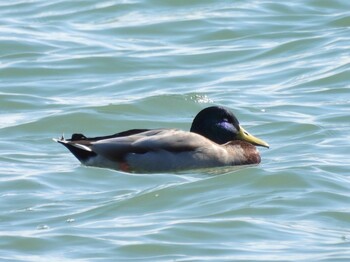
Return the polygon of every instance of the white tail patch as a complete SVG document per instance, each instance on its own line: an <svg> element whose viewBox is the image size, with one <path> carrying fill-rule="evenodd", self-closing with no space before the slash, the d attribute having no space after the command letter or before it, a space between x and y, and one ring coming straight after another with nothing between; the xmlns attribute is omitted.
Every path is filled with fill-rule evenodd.
<svg viewBox="0 0 350 262"><path fill-rule="evenodd" d="M61 138L53 138L53 141L63 144L68 144L72 146L76 147L89 152L92 152L92 149L89 147L85 145L80 144L65 140L66 139L62 136Z"/></svg>
<svg viewBox="0 0 350 262"><path fill-rule="evenodd" d="M69 143L69 144L73 146L81 149L87 151L92 152L92 149L89 147L81 144Z"/></svg>

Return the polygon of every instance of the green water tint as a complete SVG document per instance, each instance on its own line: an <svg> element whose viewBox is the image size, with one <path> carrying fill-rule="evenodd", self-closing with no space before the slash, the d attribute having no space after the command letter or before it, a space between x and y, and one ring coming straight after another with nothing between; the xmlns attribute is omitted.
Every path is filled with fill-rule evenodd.
<svg viewBox="0 0 350 262"><path fill-rule="evenodd" d="M301 261L349 261L349 179L350 168L347 158L350 147L348 136L349 125L349 24L349 1L297 1L286 3L260 1L244 2L175 1L71 2L61 0L48 3L39 0L26 3L19 1L0 4L2 27L0 46L0 139L1 218L0 257L2 261L76 260L213 261ZM261 149L262 161L261 165L235 170L213 170L214 176L202 170L183 174L131 174L82 166L67 152L52 142L51 138L78 132L91 136L106 135L133 128L178 128L189 130L192 119L199 110L210 105L223 105L232 110L246 129L270 143L270 150Z"/></svg>

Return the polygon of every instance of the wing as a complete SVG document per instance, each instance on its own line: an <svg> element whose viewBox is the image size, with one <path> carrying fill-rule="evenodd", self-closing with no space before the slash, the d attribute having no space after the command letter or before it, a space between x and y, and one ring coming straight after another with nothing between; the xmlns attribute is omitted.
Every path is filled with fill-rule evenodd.
<svg viewBox="0 0 350 262"><path fill-rule="evenodd" d="M71 139L66 139L62 136L61 138L53 140L63 145L76 157L82 162L85 163L91 158L103 153L103 148L100 150L94 151L93 144L97 142L102 141L120 138L119 144L120 148L114 148L114 155L116 159L120 158L121 159L125 153L130 149L130 144L138 137L134 135L140 134L151 130L147 129L133 129L118 133L109 136L95 137L89 138L82 134L76 133L72 135ZM106 153L111 155L111 151L110 153L107 146ZM119 141L114 141L117 143Z"/></svg>
<svg viewBox="0 0 350 262"><path fill-rule="evenodd" d="M146 137L141 138L135 141L133 144L134 147L141 148L151 151L159 151L163 150L171 152L177 152L192 151L196 149L204 146L207 144L211 143L209 140L202 136L195 133L188 132L180 130L174 129L169 129L167 130L161 130L157 134Z"/></svg>
<svg viewBox="0 0 350 262"><path fill-rule="evenodd" d="M100 140L95 142L91 142L90 147L92 151L109 159L119 161L125 158L127 154L131 153L140 154L144 154L148 152L165 151L173 153L192 151L204 146L209 146L212 142L204 137L194 133L173 129L158 129L156 130L151 130L133 135Z"/></svg>
<svg viewBox="0 0 350 262"><path fill-rule="evenodd" d="M67 139L66 141L74 141L83 140L87 140L91 142L96 141L113 138L129 136L141 133L148 131L152 131L149 129L133 129L129 130L121 132L111 135L107 136L93 137L88 138L82 134L76 133L72 135L71 139Z"/></svg>

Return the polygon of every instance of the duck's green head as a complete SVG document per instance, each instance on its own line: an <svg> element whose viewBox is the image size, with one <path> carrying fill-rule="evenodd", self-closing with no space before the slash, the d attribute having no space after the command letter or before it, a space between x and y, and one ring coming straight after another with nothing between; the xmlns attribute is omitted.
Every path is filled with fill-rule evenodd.
<svg viewBox="0 0 350 262"><path fill-rule="evenodd" d="M216 106L212 106L204 109L198 113L193 122L190 131L201 135L219 144L223 144L233 140L241 140L246 141L254 145L258 146L269 147L269 145L264 141L250 134L240 125L238 120L231 112L224 108Z"/></svg>

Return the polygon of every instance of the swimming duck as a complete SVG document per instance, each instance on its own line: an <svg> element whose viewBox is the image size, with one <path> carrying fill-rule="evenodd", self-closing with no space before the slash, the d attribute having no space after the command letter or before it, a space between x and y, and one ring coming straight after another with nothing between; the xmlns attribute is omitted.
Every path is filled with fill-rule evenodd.
<svg viewBox="0 0 350 262"><path fill-rule="evenodd" d="M177 129L134 129L107 136L88 138L81 134L73 134L71 139L60 138L54 140L68 148L73 155L84 165L110 168L130 172L156 172L177 171L201 168L255 164L260 163L261 159L258 151L255 146L270 147L266 142L249 134L239 123L233 113L223 107L211 106L200 111L194 119L191 127L190 132Z"/></svg>

